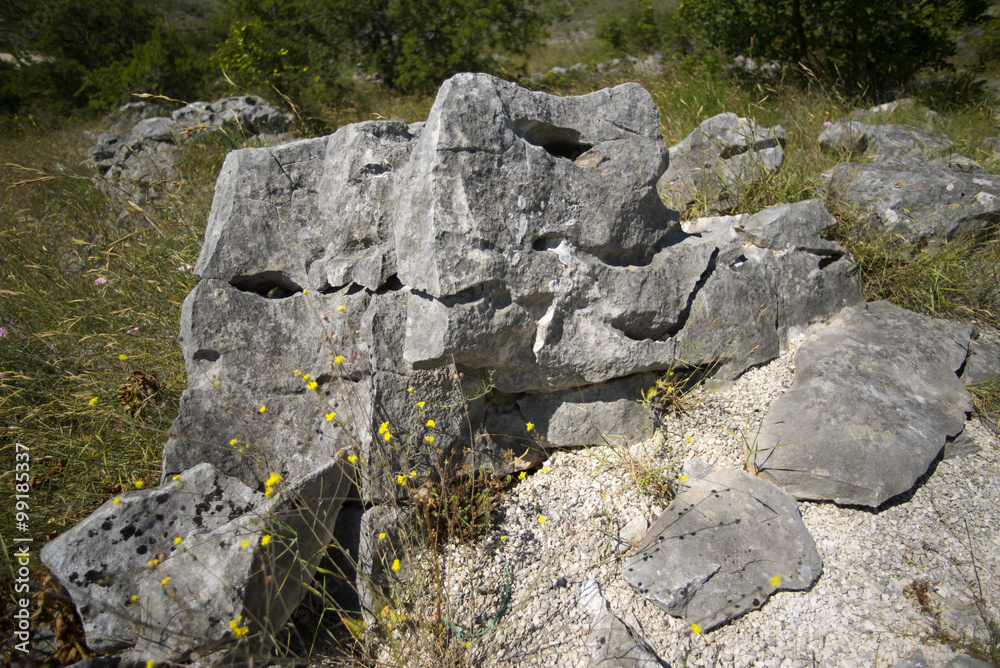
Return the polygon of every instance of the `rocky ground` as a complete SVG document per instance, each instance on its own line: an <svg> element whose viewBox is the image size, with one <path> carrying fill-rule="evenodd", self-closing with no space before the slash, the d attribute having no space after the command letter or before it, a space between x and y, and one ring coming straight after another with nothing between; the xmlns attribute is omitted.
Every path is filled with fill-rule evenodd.
<svg viewBox="0 0 1000 668"><path fill-rule="evenodd" d="M586 638L594 621L581 602L581 589L590 577L596 580L616 615L637 630L670 666L894 666L919 649L931 667L943 664L955 652L931 637L933 613L951 634L985 638L981 610L995 618L1000 610L1000 538L994 530L1000 487L1000 446L997 435L973 419L965 430L982 449L977 453L938 461L914 489L877 509L802 502L798 507L823 559L823 574L809 592L777 592L764 606L702 636L633 592L620 575L621 566L661 504L640 488L646 474L696 456L717 468L742 468L743 442L733 435L752 433L770 404L791 384L798 340L778 360L744 374L733 386L689 395L690 411L668 419L655 439L627 447L554 451L544 468L527 476L502 500L502 520L480 544L449 547L444 570L446 616L466 632L472 666L574 666L587 664ZM411 666L421 653L421 637L400 627L382 659ZM491 630L483 633L501 607L503 612ZM509 585L509 601L502 605Z"/></svg>

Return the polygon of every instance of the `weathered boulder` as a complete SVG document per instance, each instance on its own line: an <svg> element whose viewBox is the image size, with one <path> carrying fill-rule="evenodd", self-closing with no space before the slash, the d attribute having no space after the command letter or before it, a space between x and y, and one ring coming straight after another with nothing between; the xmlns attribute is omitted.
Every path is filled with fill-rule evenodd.
<svg viewBox="0 0 1000 668"><path fill-rule="evenodd" d="M298 605L330 543L341 506L353 484L353 467L339 455L309 474L273 490L272 500L222 526L182 541L180 549L156 566L154 573L138 582L140 620L136 651L157 661L171 662L226 650L239 637L247 636L252 642L240 644L239 651L257 654L270 643Z"/></svg>
<svg viewBox="0 0 1000 668"><path fill-rule="evenodd" d="M865 154L875 162L883 163L891 162L912 167L919 167L928 161L952 152L954 148L953 142L946 137L908 125L871 125L858 121L840 121L825 129L820 135L818 141L821 148L826 152Z"/></svg>
<svg viewBox="0 0 1000 668"><path fill-rule="evenodd" d="M657 184L657 188L667 205L683 212L693 203L706 201L708 211L725 213L732 209L738 196L751 184L764 180L781 167L784 157L785 130L781 127L764 128L751 119L742 118L728 111L708 119L680 143L669 149L669 166Z"/></svg>
<svg viewBox="0 0 1000 668"><path fill-rule="evenodd" d="M670 507L657 517L636 551L622 566L623 577L635 590L667 611L706 632L764 604L775 590L805 590L818 579L822 569L822 561L811 536L802 522L795 500L776 486L742 471L713 469L699 460L691 459L685 465L686 483Z"/></svg>
<svg viewBox="0 0 1000 668"><path fill-rule="evenodd" d="M821 175L826 189L835 197L868 214L870 225L868 233L907 243L950 238L963 233L980 233L1000 223L1000 179L988 173L975 161L952 152L955 145L948 138L907 125L870 125L857 121L843 121L833 124L820 135L819 142L823 150L864 155L870 160L863 163L849 162L841 163Z"/></svg>
<svg viewBox="0 0 1000 668"><path fill-rule="evenodd" d="M861 164L848 162L841 164L822 174L822 178L834 196L869 213L872 234L884 234L888 239L914 243L924 240L949 238L965 233L980 233L997 225L1000 220L1000 178L984 173L963 173L944 164L924 163L917 168L894 162L884 164L872 163Z"/></svg>
<svg viewBox="0 0 1000 668"><path fill-rule="evenodd" d="M792 387L771 405L752 448L757 451L752 460L762 477L775 483L798 499L824 500L876 507L910 488L938 456L948 439L962 432L967 413L972 407L971 397L957 374L968 355L970 328L916 314L882 301L844 309L835 322L803 343L796 354L796 374Z"/></svg>
<svg viewBox="0 0 1000 668"><path fill-rule="evenodd" d="M139 632L140 600L131 598L139 593L139 582L146 579L161 580L152 561L164 562L184 547L198 541L205 535L249 513L264 502L265 496L207 464L200 464L170 480L160 487L130 492L105 503L87 518L42 547L41 559L66 588L76 604L91 650L114 651L135 642Z"/></svg>
<svg viewBox="0 0 1000 668"><path fill-rule="evenodd" d="M88 158L99 174L116 182L128 192L140 192L148 196L156 193L150 186L162 187L181 177L177 164L177 149L180 144L198 135L201 130L230 127L245 136L257 134L264 142L275 143L289 139L286 132L295 119L257 97L241 96L218 100L214 103L196 102L173 111L170 118L162 116L148 116L149 110L166 111L163 107L143 104L135 109L122 109L123 119L134 118L139 120L120 133L121 120L113 131L100 135L97 144L88 151Z"/></svg>

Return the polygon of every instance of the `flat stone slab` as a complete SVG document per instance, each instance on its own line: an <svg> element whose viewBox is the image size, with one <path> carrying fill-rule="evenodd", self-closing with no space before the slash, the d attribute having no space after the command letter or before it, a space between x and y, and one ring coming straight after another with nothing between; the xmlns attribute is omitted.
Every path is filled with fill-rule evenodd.
<svg viewBox="0 0 1000 668"><path fill-rule="evenodd" d="M753 461L762 477L773 482L797 498L876 507L913 486L940 453L946 441L962 432L967 412L972 411L972 398L957 375L969 352L970 328L910 312L885 301L845 308L832 324L803 343L796 355L796 377L790 389L771 405L757 436Z"/></svg>
<svg viewBox="0 0 1000 668"><path fill-rule="evenodd" d="M742 471L728 470L716 471L696 458L685 464L686 485L668 509L655 520L633 556L623 565L623 577L635 590L667 611L706 632L752 610L759 609L775 590L807 590L818 578L822 569L822 561L811 536L802 522L795 500L773 484Z"/></svg>

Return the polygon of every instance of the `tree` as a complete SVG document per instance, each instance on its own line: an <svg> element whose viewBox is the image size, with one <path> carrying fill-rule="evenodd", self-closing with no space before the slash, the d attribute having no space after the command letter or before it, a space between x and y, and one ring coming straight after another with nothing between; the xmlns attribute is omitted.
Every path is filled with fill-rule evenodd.
<svg viewBox="0 0 1000 668"><path fill-rule="evenodd" d="M945 67L955 48L954 39L956 32L978 20L987 7L987 0L693 0L682 4L681 13L700 25L708 42L732 55L746 54L765 59L776 59L784 63L804 65L816 74L834 79L851 89L860 88L870 94L908 83L921 69Z"/></svg>

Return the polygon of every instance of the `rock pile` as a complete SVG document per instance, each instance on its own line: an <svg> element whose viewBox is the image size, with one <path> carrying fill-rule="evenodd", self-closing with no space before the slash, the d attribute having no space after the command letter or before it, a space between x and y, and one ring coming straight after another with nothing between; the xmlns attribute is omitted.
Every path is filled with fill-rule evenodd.
<svg viewBox="0 0 1000 668"><path fill-rule="evenodd" d="M571 99L536 93L486 75L461 74L444 83L425 123L371 122L347 126L331 136L232 152L222 168L196 273L202 280L183 303L181 330L189 385L164 453L161 487L123 495L44 548L43 559L70 589L94 649L136 648L137 655L162 661L217 660L239 637L267 638L287 620L334 534L353 536L360 555L357 589L368 617L376 612L404 517L392 505L429 482L481 467L496 475L533 468L549 447L599 444L611 433L633 438L649 433L648 415L637 401L662 371L683 369L729 380L778 356L791 338L842 313L826 335L877 393L879 371L862 362L883 359L949 391L948 400L903 376L890 378L884 393L905 394L905 406L947 404L939 419L927 410L920 457L909 457L898 480L842 480L841 487L866 488L863 502L838 491L825 497L877 504L907 488L958 430L968 401L957 375L968 356L969 332L877 305L865 307L850 255L820 234L835 222L818 199L776 207L754 214L685 221L662 204L656 185L676 157L659 135L659 117L648 93L633 83ZM706 631L762 604L774 590L808 588L823 568L791 496L817 499L781 474L809 467L821 483L830 476L803 446L812 442L816 410L810 400L775 409L753 463L792 496L764 479L692 462L675 504L660 514L625 567L624 580L667 610ZM675 161L711 152L729 176L696 186L725 193L780 163L783 133L728 114L704 123ZM637 661L655 661L643 643L617 644L630 627L608 613L597 591L584 598L608 630L591 638L594 659L621 651ZM828 388L829 345L802 355L802 387ZM174 118L144 122L167 144L173 123L213 124L221 110L195 106ZM351 526L336 524L353 483L368 511L344 513ZM879 339L896 322L919 341ZM895 352L910 345L939 351L925 359ZM647 525L640 517L632 530L638 540ZM790 439L803 447L769 447ZM725 147L697 138L725 138ZM844 431L848 416L830 426ZM881 422L870 431L897 429Z"/></svg>
<svg viewBox="0 0 1000 668"><path fill-rule="evenodd" d="M206 130L225 128L238 132L243 136L256 135L262 143L278 143L289 139L288 131L295 117L281 111L260 98L252 96L241 96L221 99L213 103L197 102L176 109L169 116L149 116L145 113L146 107L123 109L123 114L128 118L139 116L140 120L127 129L116 126L121 132L112 131L102 134L87 155L99 175L133 191L155 196L157 186L176 181L180 174L177 165L177 147ZM163 111L161 106L149 106L157 111Z"/></svg>

